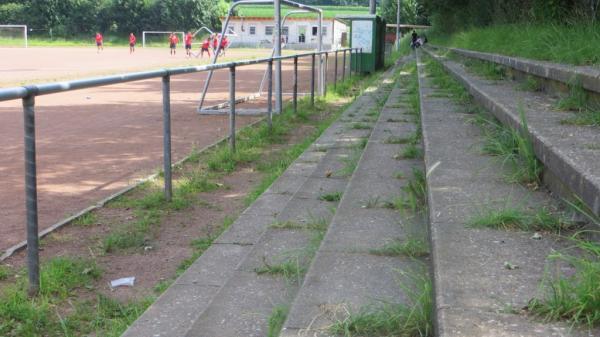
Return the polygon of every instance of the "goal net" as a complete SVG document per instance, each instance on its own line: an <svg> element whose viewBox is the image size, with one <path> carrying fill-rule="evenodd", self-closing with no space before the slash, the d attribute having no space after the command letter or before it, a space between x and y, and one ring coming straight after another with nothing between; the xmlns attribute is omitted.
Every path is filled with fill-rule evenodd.
<svg viewBox="0 0 600 337"><path fill-rule="evenodd" d="M168 47L169 43L168 39L171 33L175 33L179 38L179 44L184 44L184 39L185 33L181 31L143 31L142 38L142 47Z"/></svg>
<svg viewBox="0 0 600 337"><path fill-rule="evenodd" d="M27 26L25 25L0 25L0 46L20 46L27 47L28 43Z"/></svg>

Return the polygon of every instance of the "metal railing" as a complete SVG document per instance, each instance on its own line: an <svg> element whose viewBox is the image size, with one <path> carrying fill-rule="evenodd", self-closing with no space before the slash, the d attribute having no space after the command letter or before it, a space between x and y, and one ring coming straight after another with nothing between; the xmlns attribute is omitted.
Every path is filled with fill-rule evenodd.
<svg viewBox="0 0 600 337"><path fill-rule="evenodd" d="M163 127L163 150L164 192L166 201L170 201L172 197L171 124L170 80L171 76L223 69L229 69L229 140L231 151L235 151L235 116L236 94L235 79L237 67L267 63L268 90L267 117L268 126L272 126L273 62L292 59L294 63L293 70L293 111L297 113L298 67L298 59L304 57L311 57L311 66L310 103L314 106L315 98L315 58L324 54L326 59L330 53L336 54L334 84L337 85L337 53L343 53L342 81L346 76L346 52L350 55L351 62L353 53L356 59L348 66L348 74L352 75L352 63L357 63L356 71L361 72L362 49L356 48L347 48L337 50L305 53L286 56L264 58L198 66L172 68L78 80L0 89L0 102L21 99L23 108L24 120L26 216L27 222L27 260L29 283L29 293L33 295L39 292L39 247L36 158L35 121L35 100L37 96L103 86L137 81L158 78L162 80Z"/></svg>

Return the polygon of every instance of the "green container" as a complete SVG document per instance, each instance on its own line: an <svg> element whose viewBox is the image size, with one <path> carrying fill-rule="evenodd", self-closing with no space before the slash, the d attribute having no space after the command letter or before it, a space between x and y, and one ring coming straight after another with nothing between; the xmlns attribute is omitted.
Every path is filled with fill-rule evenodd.
<svg viewBox="0 0 600 337"><path fill-rule="evenodd" d="M354 54L353 52L350 62L353 71L359 71L365 73L371 73L384 67L385 45L385 33L386 25L384 20L380 17L376 15L340 15L335 18L347 24L350 28L350 48L362 48L363 53Z"/></svg>

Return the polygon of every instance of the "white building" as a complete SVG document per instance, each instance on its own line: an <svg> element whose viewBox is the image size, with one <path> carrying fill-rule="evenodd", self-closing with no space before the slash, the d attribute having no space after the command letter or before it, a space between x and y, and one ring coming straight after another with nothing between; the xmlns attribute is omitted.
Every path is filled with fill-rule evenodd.
<svg viewBox="0 0 600 337"><path fill-rule="evenodd" d="M236 16L229 19L228 33L235 33L229 37L231 47L263 47L272 48L274 33L274 22L273 18L263 17L242 17ZM318 20L307 18L295 18L291 16L286 19L282 32L282 37L285 43L285 48L292 49L316 49L318 42ZM347 44L347 26L342 22L332 19L323 19L322 23L323 31L323 49L330 49L339 48ZM226 18L222 18L222 25Z"/></svg>

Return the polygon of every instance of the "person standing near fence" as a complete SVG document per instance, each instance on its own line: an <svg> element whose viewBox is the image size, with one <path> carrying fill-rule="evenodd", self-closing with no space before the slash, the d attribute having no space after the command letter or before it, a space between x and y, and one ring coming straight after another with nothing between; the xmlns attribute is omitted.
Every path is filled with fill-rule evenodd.
<svg viewBox="0 0 600 337"><path fill-rule="evenodd" d="M130 32L129 39L130 54L134 53L135 51L136 38L134 34Z"/></svg>
<svg viewBox="0 0 600 337"><path fill-rule="evenodd" d="M97 53L99 53L102 49L103 51L103 37L101 33L100 32L96 32L95 40L96 42L97 49Z"/></svg>
<svg viewBox="0 0 600 337"><path fill-rule="evenodd" d="M223 36L221 43L221 52L224 57L225 55L225 51L229 43L227 36Z"/></svg>
<svg viewBox="0 0 600 337"><path fill-rule="evenodd" d="M172 32L169 37L170 53L170 55L176 55L176 50L177 44L179 41L177 35L173 32Z"/></svg>
<svg viewBox="0 0 600 337"><path fill-rule="evenodd" d="M192 46L193 36L191 32L189 30L185 37L185 48L187 57L189 57L191 56L191 52Z"/></svg>

